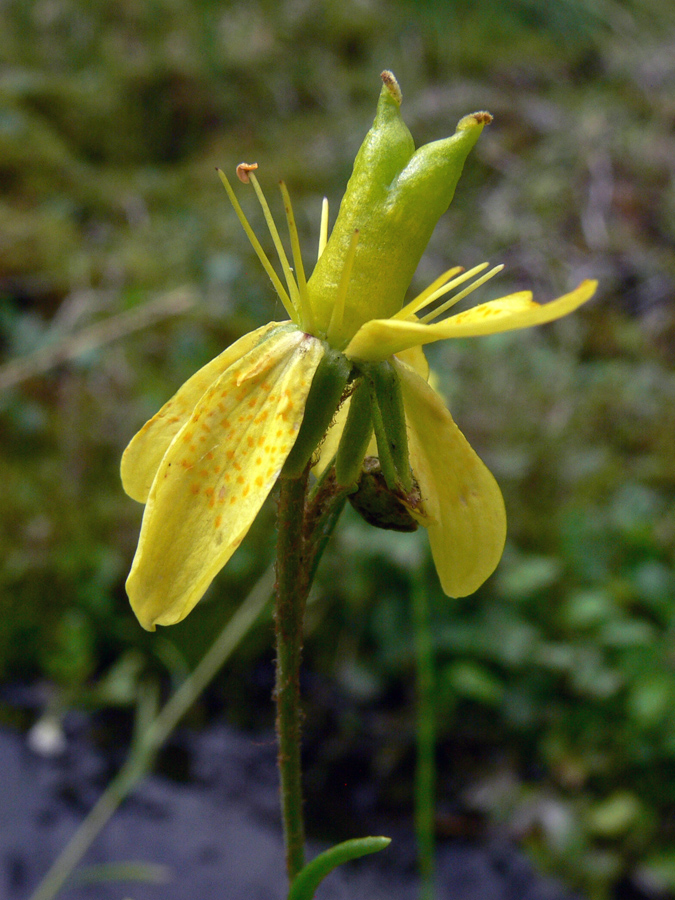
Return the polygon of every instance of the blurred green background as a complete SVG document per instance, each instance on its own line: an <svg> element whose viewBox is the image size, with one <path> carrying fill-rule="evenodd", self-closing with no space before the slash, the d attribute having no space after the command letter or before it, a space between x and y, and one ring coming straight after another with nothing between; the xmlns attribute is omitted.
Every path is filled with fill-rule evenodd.
<svg viewBox="0 0 675 900"><path fill-rule="evenodd" d="M666 0L509 0L497 6L487 0L244 0L8 0L0 5L0 403L2 506L0 521L0 681L41 684L46 702L93 708L132 703L140 679L179 683L272 558L274 502L268 503L246 541L193 614L181 626L144 634L128 608L123 585L135 548L142 509L122 493L117 466L126 442L187 377L240 334L282 314L213 170L257 159L261 181L279 214L275 183L282 176L289 185L304 246L315 253L321 197L329 196L333 219L357 149L372 119L383 67L394 69L403 89L405 118L418 144L450 134L461 115L487 108L495 117L466 166L451 211L441 220L412 288L419 290L449 265L504 262L506 271L479 294L481 300L531 286L538 300L552 299L588 276L600 279L599 298L572 318L541 329L436 346L429 354L454 417L503 487L509 519L508 547L496 575L472 598L449 602L439 591L423 535L398 535L371 529L348 510L324 559L307 626L309 799L328 791L334 768L367 731L373 737L364 767L410 813L414 707L410 590L421 577L430 581L439 681L439 829L452 831L458 813L498 825L529 848L541 866L598 899L626 887L675 895L675 253L675 12ZM215 711L242 727L270 726L271 626L269 622L252 633L193 718L197 726ZM27 726L33 715L2 702L2 721ZM328 714L315 683L332 685L342 699ZM252 194L240 185L241 200L262 235Z"/></svg>

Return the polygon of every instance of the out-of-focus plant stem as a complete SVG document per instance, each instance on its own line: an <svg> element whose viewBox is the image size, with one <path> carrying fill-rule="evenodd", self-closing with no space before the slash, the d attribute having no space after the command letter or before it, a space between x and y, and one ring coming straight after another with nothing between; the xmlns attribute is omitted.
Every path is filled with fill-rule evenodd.
<svg viewBox="0 0 675 900"><path fill-rule="evenodd" d="M418 853L418 862L421 884L420 894L421 900L434 900L434 870L435 838L434 833L436 776L435 755L436 730L434 698L433 652L430 627L428 588L422 576L413 582L412 591L416 665L417 705L417 758L415 778L415 825Z"/></svg>
<svg viewBox="0 0 675 900"><path fill-rule="evenodd" d="M140 729L128 759L87 816L29 900L51 900L55 897L105 825L125 798L148 771L157 752L183 716L190 708L261 614L270 597L273 583L273 571L271 566L227 623L214 643L191 674L171 697L146 728Z"/></svg>

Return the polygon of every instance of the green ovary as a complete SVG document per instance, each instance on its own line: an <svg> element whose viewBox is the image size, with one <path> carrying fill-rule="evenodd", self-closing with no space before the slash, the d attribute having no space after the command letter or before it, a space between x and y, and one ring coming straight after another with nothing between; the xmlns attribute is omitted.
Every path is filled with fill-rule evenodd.
<svg viewBox="0 0 675 900"><path fill-rule="evenodd" d="M319 335L327 334L330 345L342 350L363 324L369 320L389 318L402 308L406 292L438 219L449 206L466 158L487 121L478 114L463 119L452 137L428 144L415 151L411 136L400 115L400 98L385 81L374 122L356 158L353 171L330 239L308 283L308 296ZM333 315L349 250L356 230L358 238L343 311L336 325Z"/></svg>

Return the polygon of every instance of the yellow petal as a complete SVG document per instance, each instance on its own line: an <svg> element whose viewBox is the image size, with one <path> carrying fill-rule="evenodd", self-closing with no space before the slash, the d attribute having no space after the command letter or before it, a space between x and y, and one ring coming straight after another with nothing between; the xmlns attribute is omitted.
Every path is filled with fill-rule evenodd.
<svg viewBox="0 0 675 900"><path fill-rule="evenodd" d="M319 447L319 456L317 461L312 470L316 477L320 477L330 463L337 452L347 418L351 398L347 398L341 405L337 411L328 429L324 438Z"/></svg>
<svg viewBox="0 0 675 900"><path fill-rule="evenodd" d="M420 487L424 509L428 518L418 517L421 524L427 526L434 562L444 591L448 596L461 597L471 594L492 574L502 555L506 533L506 516L502 496L496 481L465 439L440 399L424 380L404 365L395 363L400 376L408 431L411 466Z"/></svg>
<svg viewBox="0 0 675 900"><path fill-rule="evenodd" d="M433 324L392 319L372 320L364 324L350 342L344 352L349 358L375 361L384 359L405 349L443 339L480 336L543 324L564 316L573 311L592 297L597 287L597 281L585 280L573 291L544 305L533 302L531 292L522 292L482 304Z"/></svg>
<svg viewBox="0 0 675 900"><path fill-rule="evenodd" d="M132 499L145 503L160 462L173 439L192 413L197 403L214 381L231 365L247 353L273 329L279 327L278 323L271 323L242 337L189 378L169 401L140 430L130 442L123 455L121 465L121 474L124 490Z"/></svg>
<svg viewBox="0 0 675 900"><path fill-rule="evenodd" d="M207 390L161 460L148 498L136 555L127 583L127 591L133 608L141 624L148 630L180 621L193 609L215 576L238 547L275 482L297 436L314 372L324 352L321 342L297 330L276 332L228 368Z"/></svg>
<svg viewBox="0 0 675 900"><path fill-rule="evenodd" d="M397 353L397 358L399 359L411 368L426 381L429 382L430 372L430 367L422 347L418 345L401 351Z"/></svg>

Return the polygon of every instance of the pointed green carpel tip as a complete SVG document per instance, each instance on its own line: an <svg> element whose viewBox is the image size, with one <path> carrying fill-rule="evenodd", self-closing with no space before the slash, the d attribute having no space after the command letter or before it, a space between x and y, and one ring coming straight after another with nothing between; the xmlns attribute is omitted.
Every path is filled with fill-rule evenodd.
<svg viewBox="0 0 675 900"><path fill-rule="evenodd" d="M399 108L402 101L402 95L400 87L396 78L390 70L383 70L380 76L383 82L383 91L385 90L394 101Z"/></svg>
<svg viewBox="0 0 675 900"><path fill-rule="evenodd" d="M456 131L465 131L480 126L482 127L489 124L493 121L493 117L488 111L478 111L462 118L457 124Z"/></svg>

